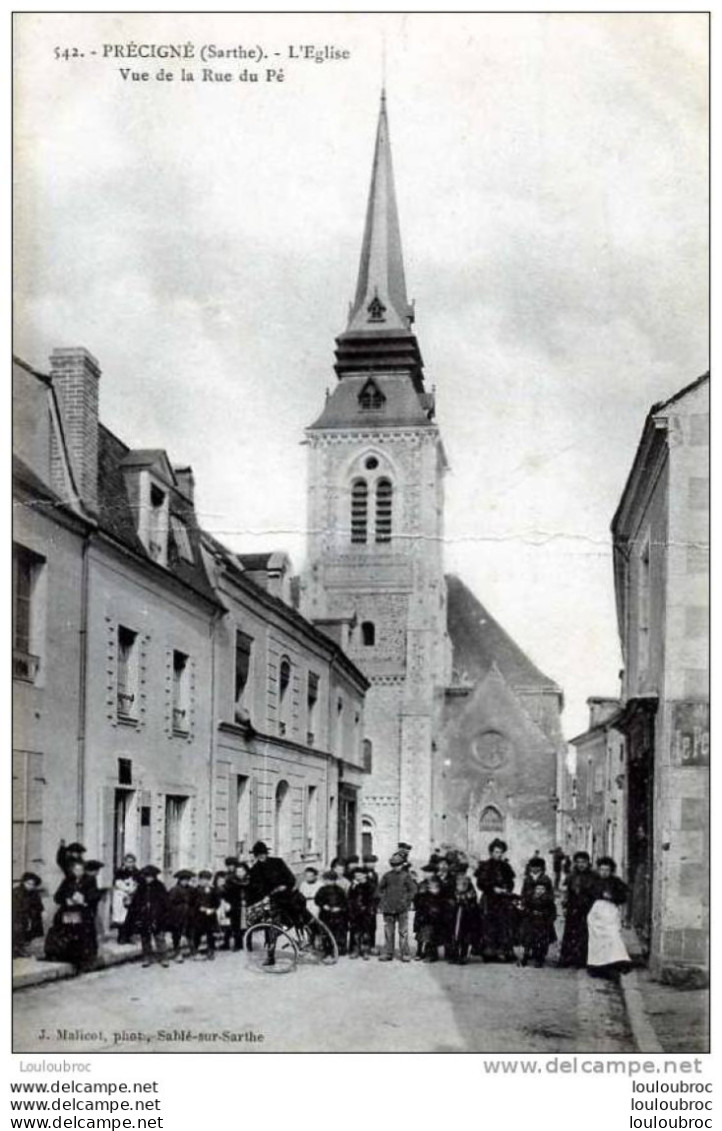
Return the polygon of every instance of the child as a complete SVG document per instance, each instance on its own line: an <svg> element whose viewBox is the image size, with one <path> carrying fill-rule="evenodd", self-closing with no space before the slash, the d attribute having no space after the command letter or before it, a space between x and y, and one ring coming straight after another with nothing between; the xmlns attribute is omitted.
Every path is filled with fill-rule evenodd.
<svg viewBox="0 0 722 1131"><path fill-rule="evenodd" d="M416 892L413 902L415 910L415 927L417 938L417 958L429 962L437 962L439 957L439 946L444 945L446 936L446 928L448 924L448 902L444 897L439 879L435 875L431 875Z"/></svg>
<svg viewBox="0 0 722 1131"><path fill-rule="evenodd" d="M451 920L446 954L450 963L462 965L467 963L469 951L476 940L478 932L478 917L477 898L470 878L464 870L456 874L454 893L451 903Z"/></svg>
<svg viewBox="0 0 722 1131"><path fill-rule="evenodd" d="M390 870L383 875L378 886L379 907L384 919L385 945L384 953L378 957L380 961L392 961L394 956L395 934L398 929L400 957L402 962L410 962L408 935L408 915L418 885L404 868L404 856L395 852L389 860Z"/></svg>
<svg viewBox="0 0 722 1131"><path fill-rule="evenodd" d="M523 949L521 965L526 966L530 958L539 969L544 966L549 946L556 940L555 922L556 910L553 887L548 877L540 875L536 882L525 882L522 898L522 915L521 938Z"/></svg>
<svg viewBox="0 0 722 1131"><path fill-rule="evenodd" d="M182 869L175 874L176 885L168 892L168 902L169 908L168 921L172 942L172 959L178 963L182 963L184 958L181 948L182 938L186 941L193 952L194 938L193 932L194 924L195 908L197 897L196 891L189 886L193 874L188 870Z"/></svg>
<svg viewBox="0 0 722 1131"><path fill-rule="evenodd" d="M350 884L350 882L346 875L346 862L342 857L338 857L331 861L330 868L335 874L339 883L343 888L346 893Z"/></svg>
<svg viewBox="0 0 722 1131"><path fill-rule="evenodd" d="M137 932L140 936L143 956L142 966L149 967L156 959L165 969L170 965L167 955L165 934L168 924L169 910L168 893L165 886L159 878L160 869L153 865L147 865L141 870L139 885L132 898L128 912L128 930L130 934Z"/></svg>
<svg viewBox="0 0 722 1131"><path fill-rule="evenodd" d="M372 938L376 912L375 895L364 867L356 867L353 872L350 886L347 895L349 927L349 958L360 957L364 960L368 960L373 944Z"/></svg>
<svg viewBox="0 0 722 1131"><path fill-rule="evenodd" d="M321 886L321 882L317 868L309 864L304 870L303 878L299 886L299 891L306 903L306 909L314 915L317 909L315 901L316 896Z"/></svg>
<svg viewBox="0 0 722 1131"><path fill-rule="evenodd" d="M323 884L319 889L315 897L315 902L319 909L319 920L329 928L335 939L339 955L345 955L347 951L348 913L347 893L336 870L332 869L323 874Z"/></svg>
<svg viewBox="0 0 722 1131"><path fill-rule="evenodd" d="M34 938L42 938L44 934L42 918L43 914L43 904L40 892L42 880L36 873L26 872L20 878L18 886L13 889L12 896L13 957L27 957L28 947Z"/></svg>
<svg viewBox="0 0 722 1131"><path fill-rule="evenodd" d="M526 865L522 886L521 898L523 903L525 895L532 890L539 883L550 891L554 891L554 886L551 879L546 873L546 864L543 858L539 855L535 855L530 858Z"/></svg>
<svg viewBox="0 0 722 1131"><path fill-rule="evenodd" d="M378 896L378 892L379 876L376 870L376 865L378 861L378 857L372 853L363 854L362 863L367 875L368 882L373 894L374 900L374 910L371 939L371 949L373 954L378 954L376 942L377 930Z"/></svg>
<svg viewBox="0 0 722 1131"><path fill-rule="evenodd" d="M208 870L203 870L198 873L199 884L196 893L196 899L194 920L195 924L193 946L195 957L200 958L199 950L201 941L205 938L206 942L206 959L212 961L215 957L215 934L218 927L218 918L217 913L220 900L217 892L213 886L213 874Z"/></svg>
<svg viewBox="0 0 722 1131"><path fill-rule="evenodd" d="M124 945L131 943L132 938L128 930L128 911L134 894L138 886L140 875L134 854L126 854L123 858L122 866L115 870L111 899L111 925L117 928L119 944Z"/></svg>

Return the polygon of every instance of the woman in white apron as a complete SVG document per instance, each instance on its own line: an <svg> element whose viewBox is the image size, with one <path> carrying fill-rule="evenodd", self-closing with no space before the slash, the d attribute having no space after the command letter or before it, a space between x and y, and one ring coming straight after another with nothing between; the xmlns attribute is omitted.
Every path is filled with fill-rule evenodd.
<svg viewBox="0 0 722 1131"><path fill-rule="evenodd" d="M587 966L590 975L615 980L631 968L630 959L622 938L621 929L621 909L627 899L628 891L627 885L616 875L616 863L611 857L601 857L597 862L597 880L594 890L594 901L587 918L589 936Z"/></svg>

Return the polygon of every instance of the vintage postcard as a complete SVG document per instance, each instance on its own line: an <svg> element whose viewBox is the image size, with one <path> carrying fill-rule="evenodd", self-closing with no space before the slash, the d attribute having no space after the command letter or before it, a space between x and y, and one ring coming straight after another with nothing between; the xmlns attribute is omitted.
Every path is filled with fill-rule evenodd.
<svg viewBox="0 0 722 1131"><path fill-rule="evenodd" d="M13 1051L55 1061L91 1053L466 1052L525 1055L700 1054L709 1051L709 615L708 14L696 13L261 14L24 12L14 15L13 695ZM139 1127L160 1127L150 1095Z"/></svg>

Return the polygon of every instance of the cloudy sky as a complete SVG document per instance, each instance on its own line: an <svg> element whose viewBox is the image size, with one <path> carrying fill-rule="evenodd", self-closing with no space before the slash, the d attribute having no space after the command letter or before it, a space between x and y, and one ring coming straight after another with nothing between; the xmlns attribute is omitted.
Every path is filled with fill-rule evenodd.
<svg viewBox="0 0 722 1131"><path fill-rule="evenodd" d="M304 553L305 454L300 442L334 381L333 348L355 286L384 55L392 145L409 290L416 301L418 334L452 469L447 482L447 561L540 666L566 689L566 735L585 728L587 695L615 692L620 661L614 612L609 526L649 407L707 370L707 23L705 15L510 15L416 16L89 15L16 17L16 353L43 369L53 346L86 345L102 364L101 411L105 423L132 446L164 446L174 462L194 465L201 521L236 549L287 547L300 568ZM187 63L195 82L156 80L161 61L103 58L104 47L129 43L261 48L270 56L262 65L232 58L209 65L233 75L232 83L201 82L202 62ZM351 58L320 63L288 59L291 44L348 49ZM283 66L285 82L240 83L238 72ZM151 74L148 83L122 79L121 66ZM77 49L84 58L54 58L54 47Z"/></svg>

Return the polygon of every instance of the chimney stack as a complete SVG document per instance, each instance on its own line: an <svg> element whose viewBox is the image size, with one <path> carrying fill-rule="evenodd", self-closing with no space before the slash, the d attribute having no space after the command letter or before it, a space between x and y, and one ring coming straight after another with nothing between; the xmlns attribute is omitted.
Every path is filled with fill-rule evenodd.
<svg viewBox="0 0 722 1131"><path fill-rule="evenodd" d="M84 347L56 348L50 356L52 382L60 403L66 441L73 472L82 501L91 511L96 512L98 505L98 411L100 367L95 358Z"/></svg>
<svg viewBox="0 0 722 1131"><path fill-rule="evenodd" d="M192 503L194 500L194 489L195 483L193 471L190 466L174 467L174 473L176 477L178 489L182 495Z"/></svg>

